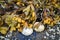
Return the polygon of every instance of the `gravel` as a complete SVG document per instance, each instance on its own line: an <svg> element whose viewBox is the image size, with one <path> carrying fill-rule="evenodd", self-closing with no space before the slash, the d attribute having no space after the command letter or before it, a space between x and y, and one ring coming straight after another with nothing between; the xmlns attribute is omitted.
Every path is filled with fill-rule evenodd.
<svg viewBox="0 0 60 40"><path fill-rule="evenodd" d="M34 33L33 34L29 36L25 36L22 34L18 32L13 32L13 34L12 35L8 33L8 35L7 33L6 37L1 36L0 35L0 40L4 40L2 39L7 40L60 40L60 24L59 24L55 25L55 26L51 28L52 27L47 26L47 30L45 30L42 32L38 33L34 31ZM11 37L7 37L7 36L9 36Z"/></svg>

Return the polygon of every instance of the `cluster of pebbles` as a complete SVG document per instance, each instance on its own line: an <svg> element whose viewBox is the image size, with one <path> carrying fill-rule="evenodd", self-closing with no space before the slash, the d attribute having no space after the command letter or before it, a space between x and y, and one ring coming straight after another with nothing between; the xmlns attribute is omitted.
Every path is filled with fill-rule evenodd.
<svg viewBox="0 0 60 40"><path fill-rule="evenodd" d="M40 40L38 39L43 40L60 40L60 24L55 25L53 28L47 26L48 29L41 33L37 33L37 40ZM40 36L41 36L41 37L40 38Z"/></svg>

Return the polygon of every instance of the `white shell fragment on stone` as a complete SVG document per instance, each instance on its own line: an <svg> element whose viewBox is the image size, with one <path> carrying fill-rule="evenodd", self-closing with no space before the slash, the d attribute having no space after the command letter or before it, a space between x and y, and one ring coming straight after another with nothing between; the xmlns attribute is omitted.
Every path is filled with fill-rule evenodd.
<svg viewBox="0 0 60 40"><path fill-rule="evenodd" d="M32 34L33 33L33 29L31 28L24 28L22 32L23 35L28 36Z"/></svg>
<svg viewBox="0 0 60 40"><path fill-rule="evenodd" d="M35 28L33 29L37 32L41 32L44 31L45 28L44 25L37 22L34 24L37 25L39 24L39 26L34 26L39 28Z"/></svg>

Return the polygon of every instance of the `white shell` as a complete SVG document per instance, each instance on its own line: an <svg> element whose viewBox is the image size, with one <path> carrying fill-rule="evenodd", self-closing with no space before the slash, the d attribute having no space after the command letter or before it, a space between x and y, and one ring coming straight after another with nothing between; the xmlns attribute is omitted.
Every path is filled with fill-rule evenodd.
<svg viewBox="0 0 60 40"><path fill-rule="evenodd" d="M38 28L34 28L35 31L39 32L44 31L45 28L43 24L40 24ZM34 24L36 25L40 23L38 23L38 22Z"/></svg>
<svg viewBox="0 0 60 40"><path fill-rule="evenodd" d="M31 28L24 28L22 32L23 35L28 36L32 34L33 33L33 29Z"/></svg>

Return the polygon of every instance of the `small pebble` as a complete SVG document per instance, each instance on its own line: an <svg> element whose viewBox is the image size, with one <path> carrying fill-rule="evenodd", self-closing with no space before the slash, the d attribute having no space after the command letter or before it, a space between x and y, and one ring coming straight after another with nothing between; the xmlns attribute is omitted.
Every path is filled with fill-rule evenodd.
<svg viewBox="0 0 60 40"><path fill-rule="evenodd" d="M55 32L55 29L51 28L53 29L48 30L51 32L51 31Z"/></svg>
<svg viewBox="0 0 60 40"><path fill-rule="evenodd" d="M53 39L55 39L55 36L51 35L50 37Z"/></svg>
<svg viewBox="0 0 60 40"><path fill-rule="evenodd" d="M50 33L46 32L46 35L49 36L49 34Z"/></svg>
<svg viewBox="0 0 60 40"><path fill-rule="evenodd" d="M0 36L0 38L4 38L6 37Z"/></svg>
<svg viewBox="0 0 60 40"><path fill-rule="evenodd" d="M11 39L5 38L3 39L5 40L9 40Z"/></svg>
<svg viewBox="0 0 60 40"><path fill-rule="evenodd" d="M59 28L60 27L57 27L57 31L60 31Z"/></svg>
<svg viewBox="0 0 60 40"><path fill-rule="evenodd" d="M45 35L44 38L47 38Z"/></svg>
<svg viewBox="0 0 60 40"><path fill-rule="evenodd" d="M28 40L30 40L29 38Z"/></svg>

